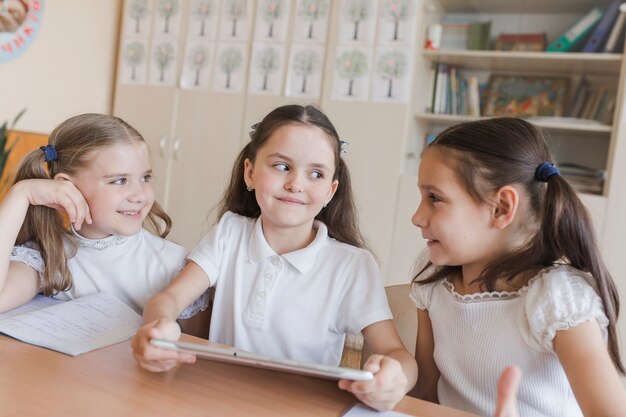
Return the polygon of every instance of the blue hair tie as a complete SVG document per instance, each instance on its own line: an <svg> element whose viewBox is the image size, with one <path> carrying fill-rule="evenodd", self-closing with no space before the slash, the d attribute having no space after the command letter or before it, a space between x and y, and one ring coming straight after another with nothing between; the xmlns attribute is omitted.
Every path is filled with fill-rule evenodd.
<svg viewBox="0 0 626 417"><path fill-rule="evenodd" d="M543 162L536 168L535 173L535 180L542 182L547 182L550 177L554 175L560 175L560 172L556 166L552 163L547 162Z"/></svg>
<svg viewBox="0 0 626 417"><path fill-rule="evenodd" d="M53 161L57 160L58 157L57 152L53 145L45 145L47 146L42 146L38 149L40 149L44 152L45 158L45 162Z"/></svg>

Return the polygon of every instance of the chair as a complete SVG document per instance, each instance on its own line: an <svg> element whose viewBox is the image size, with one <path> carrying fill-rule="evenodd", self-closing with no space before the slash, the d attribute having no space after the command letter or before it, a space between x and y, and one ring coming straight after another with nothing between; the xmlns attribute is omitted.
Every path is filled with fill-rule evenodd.
<svg viewBox="0 0 626 417"><path fill-rule="evenodd" d="M385 288L388 300L393 316L393 322L406 349L413 355L415 351L415 347L417 331L417 318L416 307L409 297L410 291L410 284L400 284L391 286ZM345 344L340 366L355 368L361 368L367 358L371 355L371 351L364 342L362 334L355 335L349 334L346 338Z"/></svg>

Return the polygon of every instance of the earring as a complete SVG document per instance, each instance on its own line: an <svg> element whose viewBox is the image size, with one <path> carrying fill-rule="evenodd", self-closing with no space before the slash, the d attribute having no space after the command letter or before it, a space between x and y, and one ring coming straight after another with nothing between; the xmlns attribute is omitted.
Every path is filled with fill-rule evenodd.
<svg viewBox="0 0 626 417"><path fill-rule="evenodd" d="M324 202L323 208L326 208L328 204L328 202L326 202L325 204Z"/></svg>
<svg viewBox="0 0 626 417"><path fill-rule="evenodd" d="M252 190L253 192L253 187L250 185L249 185L246 187L247 191L251 192Z"/></svg>

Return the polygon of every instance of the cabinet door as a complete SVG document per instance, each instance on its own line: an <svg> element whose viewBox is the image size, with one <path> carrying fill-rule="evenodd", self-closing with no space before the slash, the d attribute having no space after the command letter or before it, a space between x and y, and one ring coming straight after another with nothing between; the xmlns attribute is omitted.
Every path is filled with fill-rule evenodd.
<svg viewBox="0 0 626 417"><path fill-rule="evenodd" d="M157 201L167 210L166 192L167 186L169 155L171 143L173 112L175 104L176 89L165 87L133 86L117 85L116 92L114 110L113 114L123 119L142 134L150 149L153 172L153 182Z"/></svg>
<svg viewBox="0 0 626 417"><path fill-rule="evenodd" d="M215 219L214 216L209 219L212 210L220 200L227 185L234 159L239 151L242 132L242 110L245 106L243 95L213 94L190 91L181 91L177 112L176 133L174 137L172 152L172 162L168 200L168 212L174 220L170 239L188 248L192 248Z"/></svg>

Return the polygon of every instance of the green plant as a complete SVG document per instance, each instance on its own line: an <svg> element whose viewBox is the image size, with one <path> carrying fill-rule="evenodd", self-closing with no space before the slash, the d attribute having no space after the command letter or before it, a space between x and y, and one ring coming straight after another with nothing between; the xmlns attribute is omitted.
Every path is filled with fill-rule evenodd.
<svg viewBox="0 0 626 417"><path fill-rule="evenodd" d="M13 128L24 113L26 109L24 109L18 113L9 127L8 122L4 122L0 128L0 178L4 172L5 166L10 154L18 141L16 139L7 149L8 135L8 131Z"/></svg>

